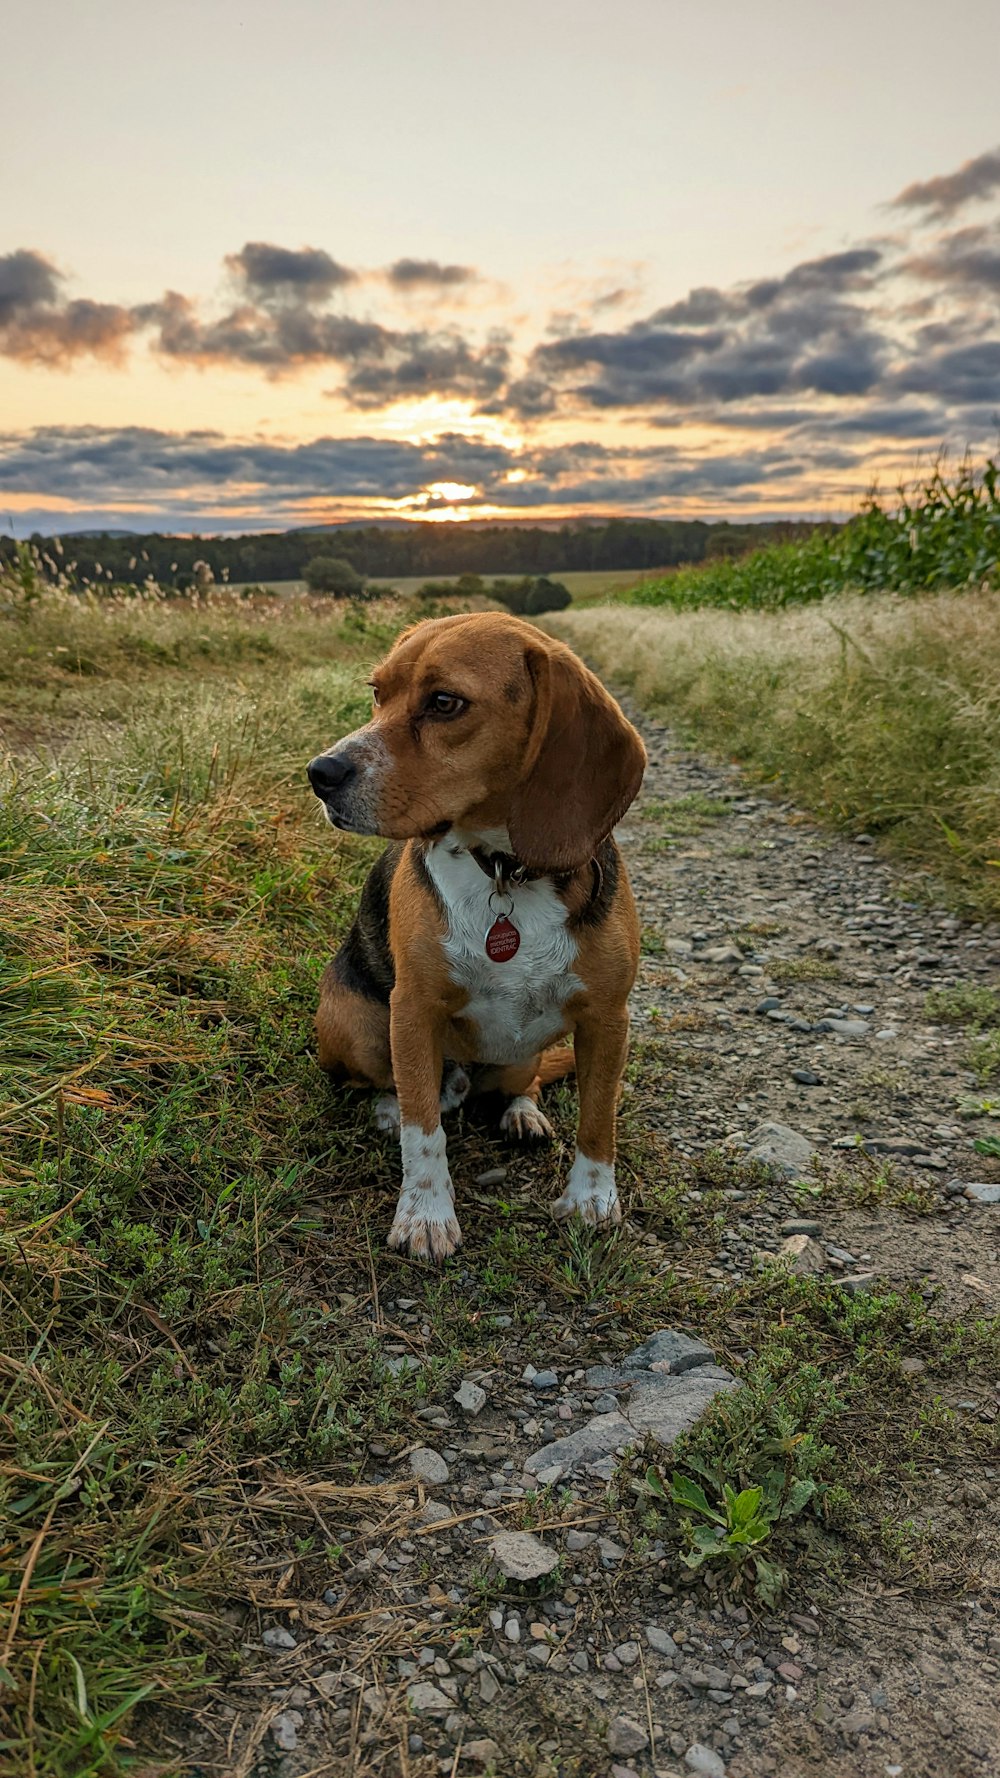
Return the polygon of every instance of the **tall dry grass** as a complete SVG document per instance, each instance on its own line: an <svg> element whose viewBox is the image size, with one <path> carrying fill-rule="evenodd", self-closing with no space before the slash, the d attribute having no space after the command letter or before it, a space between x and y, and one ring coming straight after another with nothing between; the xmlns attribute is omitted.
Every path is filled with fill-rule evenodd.
<svg viewBox="0 0 1000 1778"><path fill-rule="evenodd" d="M780 785L807 807L847 827L881 834L902 859L945 880L968 909L1000 913L1000 632L996 593L981 591L902 598L891 595L844 596L781 612L607 608L563 613L546 620L546 628L568 640L612 682L632 689L642 703L686 734L734 756L757 777Z"/></svg>

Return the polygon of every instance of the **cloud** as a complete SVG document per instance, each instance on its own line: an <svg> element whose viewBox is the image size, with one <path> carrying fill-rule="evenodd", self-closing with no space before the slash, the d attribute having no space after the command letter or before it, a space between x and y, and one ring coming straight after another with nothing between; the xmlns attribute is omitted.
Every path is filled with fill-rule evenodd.
<svg viewBox="0 0 1000 1778"><path fill-rule="evenodd" d="M324 250L312 248L293 250L263 242L247 242L239 253L227 256L226 263L233 275L253 294L262 300L295 298L306 301L321 299L356 280L357 273L336 261Z"/></svg>
<svg viewBox="0 0 1000 1778"><path fill-rule="evenodd" d="M476 280L477 274L474 268L457 264L443 264L435 260L403 257L395 261L386 271L386 279L396 289L404 292L426 288L442 288L464 285Z"/></svg>
<svg viewBox="0 0 1000 1778"><path fill-rule="evenodd" d="M125 343L136 328L131 311L121 306L83 299L63 300L60 294L64 280L51 261L33 250L22 249L0 257L0 355L28 363L63 368L84 354L112 361L120 360Z"/></svg>
<svg viewBox="0 0 1000 1778"><path fill-rule="evenodd" d="M915 182L906 187L892 202L890 208L923 211L928 218L944 218L953 214L968 202L987 198L1000 189L1000 146L965 162L957 171L922 182Z"/></svg>
<svg viewBox="0 0 1000 1778"><path fill-rule="evenodd" d="M945 234L931 250L907 259L901 269L916 277L939 286L956 286L972 293L983 291L1000 296L1000 226L995 224L990 227L972 226Z"/></svg>
<svg viewBox="0 0 1000 1778"><path fill-rule="evenodd" d="M534 411L544 411L538 388L547 386L564 404L605 409L665 405L690 408L807 391L837 397L864 394L879 380L889 347L862 301L873 288L884 262L881 248L864 246L798 264L781 278L755 281L725 290L704 287L617 332L581 330L535 348L529 364L527 381Z"/></svg>

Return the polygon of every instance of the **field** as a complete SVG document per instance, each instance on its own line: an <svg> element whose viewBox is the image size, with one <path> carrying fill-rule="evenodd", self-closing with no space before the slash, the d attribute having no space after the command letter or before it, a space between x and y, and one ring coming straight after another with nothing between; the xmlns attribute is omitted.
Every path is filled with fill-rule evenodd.
<svg viewBox="0 0 1000 1778"><path fill-rule="evenodd" d="M566 585L573 598L574 605L585 606L619 596L660 580L663 570L652 569L644 571L572 571L564 573L553 572L551 577ZM436 585L454 585L459 576L409 577L395 577L390 583L393 589L405 598L413 597L430 577ZM272 582L269 589L281 596L302 596L306 591L304 581Z"/></svg>
<svg viewBox="0 0 1000 1778"><path fill-rule="evenodd" d="M0 1488L0 1749L15 1778L95 1778L197 1771L236 1778L290 1771L414 1778L457 1767L463 1737L500 1737L511 1774L602 1771L611 1708L669 1715L671 1731L696 1741L704 1720L683 1687L631 1704L628 1673L607 1707L588 1702L594 1676L556 1682L535 1661L490 1704L478 1657L511 1655L489 1614L516 1609L567 1672L561 1637L627 1639L641 1622L684 1622L709 1650L721 1602L777 1645L811 1604L874 1585L947 1614L967 1593L983 1527L950 1518L933 1477L981 1479L994 1454L995 1420L961 1414L959 1398L989 1399L997 1331L971 1291L934 1306L914 1274L921 1227L947 1208L889 1165L828 1166L822 1188L826 1230L846 1244L858 1209L909 1219L906 1266L885 1287L851 1298L828 1282L720 1260L723 1239L776 1245L781 1218L814 1205L739 1165L736 1151L676 1141L670 1120L710 1030L697 995L664 1001L663 936L675 848L700 846L729 803L701 795L654 803L635 833L636 877L647 899L647 958L622 1128L627 1224L611 1237L554 1225L546 1209L572 1140L573 1090L549 1093L555 1151L512 1159L488 1124L468 1119L450 1139L460 1179L505 1167L499 1186L465 1186L467 1245L440 1276L383 1249L398 1166L392 1142L373 1135L366 1098L329 1089L313 1062L310 1023L319 972L347 922L377 844L330 835L304 782L304 761L367 711L366 671L411 612L403 602L346 607L310 600L83 600L26 580L6 585L0 644L4 777L0 835L0 1250ZM723 1582L691 1564L691 1522L645 1452L601 1483L523 1490L511 1455L538 1442L526 1365L558 1367L560 1412L580 1416L581 1368L677 1324L706 1337L747 1382L737 1410L713 1415L675 1459L711 1494L777 1481L782 1502L759 1533L773 1577L766 1603L737 1552ZM722 710L711 738L725 741L734 708L826 707L829 651L810 629L766 675L774 636L756 632L723 681L682 665L689 710ZM494 1502L498 1522L555 1537L598 1524L621 1556L561 1558L554 1592L502 1583L485 1559L483 1492L506 1463ZM683 706L675 679L646 681L647 661L685 656L683 635L647 627L683 620L628 611L612 650L606 613L570 615L571 634L654 701ZM964 663L988 658L993 633L975 601L947 644L970 724L995 760L995 716ZM461 1722L414 1721L405 1662L428 1651L465 1690ZM457 1477L441 1542L408 1458L425 1441L443 1446ZM747 1722L731 1772L760 1772L755 1747L800 1747L798 1720L775 1697L764 1729ZM903 647L901 622L887 609L839 655ZM451 1400L462 1379L482 1380L491 1400L482 1421L463 1423ZM989 1049L993 1003L954 1002ZM304 1754L279 1768L279 1752L298 1709ZM909 646L918 650L947 620L932 602ZM934 1388L919 1386L903 1365L915 1353ZM985 1105L992 1062L968 1077ZM309 1699L326 1714L317 1755ZM989 1279L988 1239L968 1267ZM795 682L807 652L816 681Z"/></svg>

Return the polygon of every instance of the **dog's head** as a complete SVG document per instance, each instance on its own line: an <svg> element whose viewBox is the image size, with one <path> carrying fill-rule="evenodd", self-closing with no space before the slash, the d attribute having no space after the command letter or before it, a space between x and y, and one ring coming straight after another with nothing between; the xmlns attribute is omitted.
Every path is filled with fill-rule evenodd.
<svg viewBox="0 0 1000 1778"><path fill-rule="evenodd" d="M372 676L375 709L371 721L310 762L309 780L334 827L398 839L435 836L453 827L469 832L506 831L515 856L534 870L565 871L583 865L636 797L647 758L639 736L595 676L565 646L521 620L496 612L431 619L404 631Z"/></svg>

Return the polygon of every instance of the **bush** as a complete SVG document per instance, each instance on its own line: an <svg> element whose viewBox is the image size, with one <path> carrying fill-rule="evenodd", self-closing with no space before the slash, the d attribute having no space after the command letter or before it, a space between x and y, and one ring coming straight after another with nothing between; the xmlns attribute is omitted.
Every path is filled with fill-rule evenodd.
<svg viewBox="0 0 1000 1778"><path fill-rule="evenodd" d="M489 590L492 597L516 615L537 615L544 612L563 609L571 603L571 596L565 585L545 577L527 577L515 581L495 580Z"/></svg>
<svg viewBox="0 0 1000 1778"><path fill-rule="evenodd" d="M303 577L311 592L329 594L335 597L361 597L365 589L364 579L347 559L321 555L311 559L303 568Z"/></svg>

